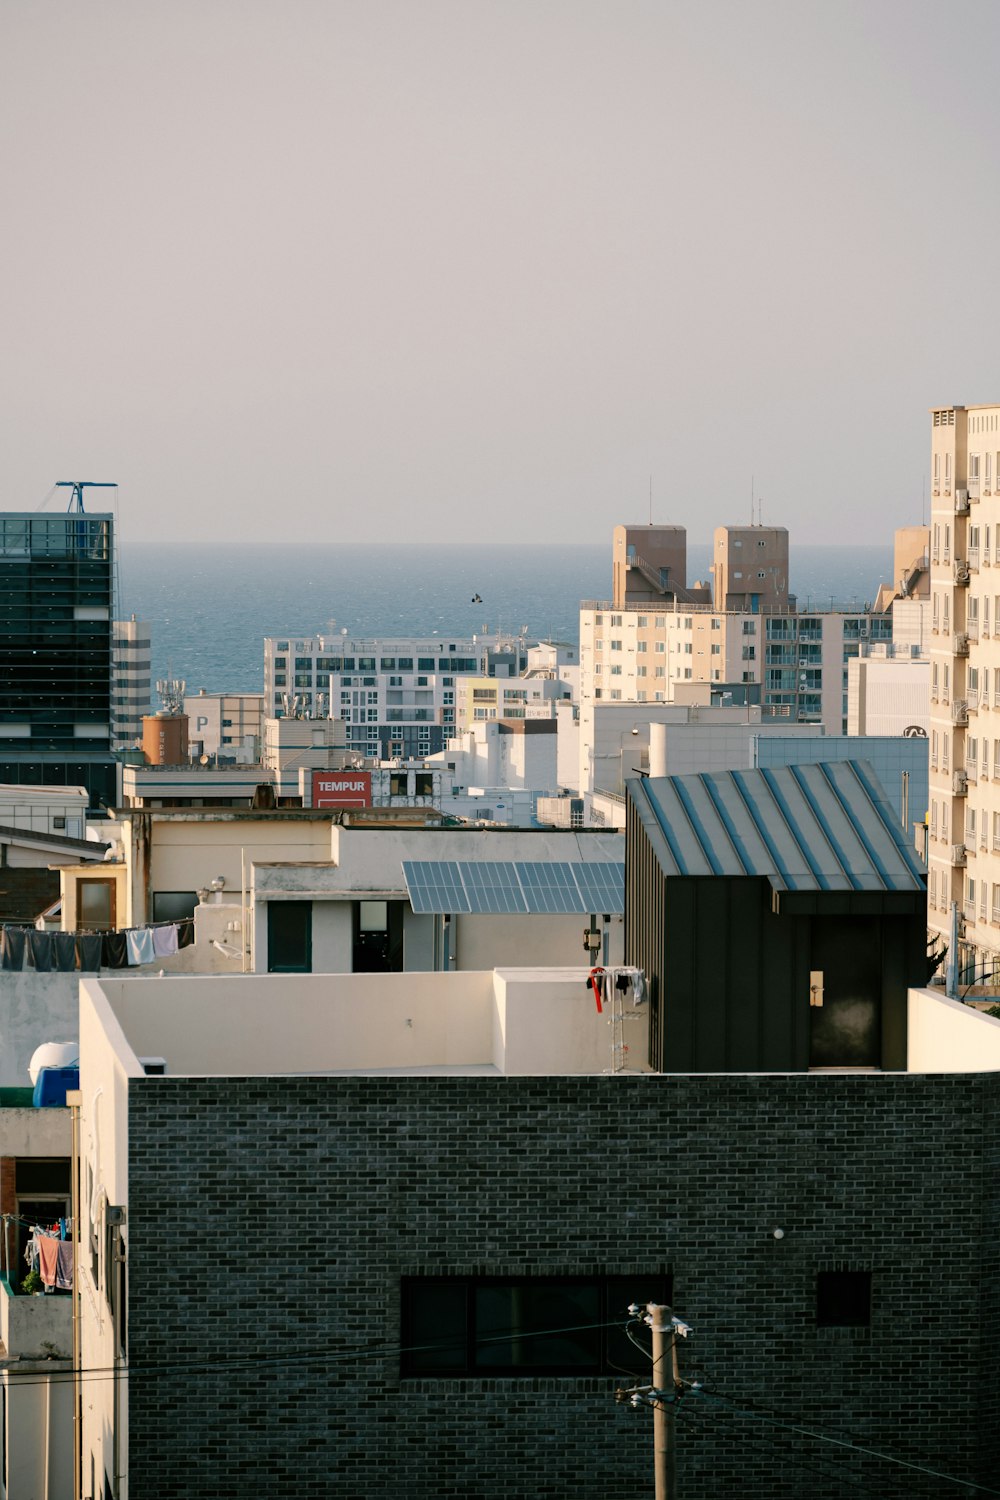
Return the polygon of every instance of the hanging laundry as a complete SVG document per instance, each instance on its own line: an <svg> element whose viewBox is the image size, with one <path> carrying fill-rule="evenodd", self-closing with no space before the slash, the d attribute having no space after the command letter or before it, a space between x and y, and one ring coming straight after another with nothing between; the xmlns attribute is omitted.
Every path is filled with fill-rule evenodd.
<svg viewBox="0 0 1000 1500"><path fill-rule="evenodd" d="M152 929L148 927L126 930L127 960L129 966L135 966L151 963L155 960L155 954Z"/></svg>
<svg viewBox="0 0 1000 1500"><path fill-rule="evenodd" d="M21 971L24 966L26 947L26 934L24 929L11 926L4 926L0 935L0 969L7 971Z"/></svg>
<svg viewBox="0 0 1000 1500"><path fill-rule="evenodd" d="M170 957L178 952L178 928L176 923L152 928L154 953L156 957Z"/></svg>
<svg viewBox="0 0 1000 1500"><path fill-rule="evenodd" d="M47 1235L41 1234L36 1236L40 1274L43 1284L50 1288L56 1285L58 1266L58 1258L60 1245L67 1243Z"/></svg>
<svg viewBox="0 0 1000 1500"><path fill-rule="evenodd" d="M91 933L76 935L76 952L80 971L96 972L100 969L102 960L103 939L101 933Z"/></svg>
<svg viewBox="0 0 1000 1500"><path fill-rule="evenodd" d="M102 966L111 969L120 969L128 966L126 937L124 932L107 932L102 935Z"/></svg>
<svg viewBox="0 0 1000 1500"><path fill-rule="evenodd" d="M184 919L177 924L178 936L178 947L182 949L193 944L195 940L195 926L193 918Z"/></svg>
<svg viewBox="0 0 1000 1500"><path fill-rule="evenodd" d="M596 967L591 969L587 982L588 987L592 990L598 1015L603 1013L602 993L605 973L604 968Z"/></svg>
<svg viewBox="0 0 1000 1500"><path fill-rule="evenodd" d="M52 968L59 972L70 972L75 971L77 964L77 950L75 934L67 932L52 933Z"/></svg>
<svg viewBox="0 0 1000 1500"><path fill-rule="evenodd" d="M631 975L625 971L619 971L614 981L616 990L623 994L628 992L631 982Z"/></svg>
<svg viewBox="0 0 1000 1500"><path fill-rule="evenodd" d="M73 1291L74 1246L71 1240L62 1239L55 1242L57 1246L55 1285L57 1289Z"/></svg>
<svg viewBox="0 0 1000 1500"><path fill-rule="evenodd" d="M27 946L34 967L37 972L50 972L52 967L52 934L34 929L30 929L27 933Z"/></svg>

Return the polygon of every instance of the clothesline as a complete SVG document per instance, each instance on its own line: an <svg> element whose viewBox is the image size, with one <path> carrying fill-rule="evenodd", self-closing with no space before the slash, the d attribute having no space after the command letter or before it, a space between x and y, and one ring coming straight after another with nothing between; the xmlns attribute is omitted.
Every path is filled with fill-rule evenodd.
<svg viewBox="0 0 1000 1500"><path fill-rule="evenodd" d="M595 965L590 971L585 984L594 997L598 1014L602 1014L605 1005L613 999L616 992L624 996L631 987L633 994L633 1005L637 1007L643 1004L645 997L645 977L643 969L630 965Z"/></svg>
<svg viewBox="0 0 1000 1500"><path fill-rule="evenodd" d="M36 1225L25 1249L24 1258L29 1267L29 1271L37 1271L47 1292L58 1290L72 1291L73 1285L74 1255L74 1243L72 1239L55 1235Z"/></svg>
<svg viewBox="0 0 1000 1500"><path fill-rule="evenodd" d="M27 1220L13 1214L4 1214L0 1216L0 1222L16 1224L33 1230L41 1228L37 1220ZM66 1226L68 1230L72 1228L74 1222L72 1217L65 1217L58 1221Z"/></svg>
<svg viewBox="0 0 1000 1500"><path fill-rule="evenodd" d="M5 924L0 929L0 970L18 972L33 968L38 972L98 972L101 968L116 969L142 966L173 955L194 942L194 919L186 918L178 921L146 924L131 928L78 932L47 932L36 928Z"/></svg>

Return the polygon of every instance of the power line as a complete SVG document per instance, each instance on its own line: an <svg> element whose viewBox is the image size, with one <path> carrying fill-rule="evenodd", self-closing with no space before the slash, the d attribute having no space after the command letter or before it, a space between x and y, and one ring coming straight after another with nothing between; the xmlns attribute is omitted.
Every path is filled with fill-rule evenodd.
<svg viewBox="0 0 1000 1500"><path fill-rule="evenodd" d="M877 1500L895 1500L880 1491L873 1491L864 1479L844 1473L836 1458L825 1459L820 1455L813 1455L815 1462L811 1463L795 1451L789 1438L778 1456L784 1461L788 1461L795 1467L818 1476L826 1481L835 1480L839 1484L845 1483L860 1489ZM746 1435L751 1441L761 1446L767 1445L767 1450L773 1458L775 1437L753 1432L752 1428ZM682 1403L677 1407L677 1415L689 1424L689 1430L695 1430L694 1426L699 1420L690 1406ZM815 1464L825 1464L826 1468L818 1468ZM903 1482L901 1475L898 1481Z"/></svg>
<svg viewBox="0 0 1000 1500"><path fill-rule="evenodd" d="M1000 1490L952 1475L915 1462L897 1457L859 1443L852 1439L840 1438L754 1410L739 1407L729 1398L705 1390L699 1386L692 1386L691 1394L719 1403L736 1415L758 1420L770 1425L840 1447L851 1452L862 1454L955 1484L976 1492L1000 1497Z"/></svg>
<svg viewBox="0 0 1000 1500"><path fill-rule="evenodd" d="M300 1350L284 1355L272 1355L264 1360L248 1355L239 1355L200 1362L172 1361L143 1365L102 1366L59 1369L37 1381L30 1379L18 1380L18 1386L44 1382L53 1377L67 1381L76 1377L82 1381L110 1380L116 1377L134 1380L156 1379L178 1372L188 1375L235 1372L240 1370L265 1372L271 1367L299 1364L317 1366L347 1363L362 1357L375 1357L438 1351L452 1347L454 1339L443 1339L413 1345L369 1343L352 1346L339 1353L333 1353L327 1347ZM511 1327L502 1332L477 1339L477 1345L504 1343L516 1338L518 1342L576 1332L621 1327L619 1320L611 1319L577 1325L567 1325L527 1332ZM487 1368L480 1373L481 1378L490 1378L497 1373ZM582 1376L593 1376L593 1371L581 1370ZM8 1366L8 1373L16 1371L16 1366Z"/></svg>

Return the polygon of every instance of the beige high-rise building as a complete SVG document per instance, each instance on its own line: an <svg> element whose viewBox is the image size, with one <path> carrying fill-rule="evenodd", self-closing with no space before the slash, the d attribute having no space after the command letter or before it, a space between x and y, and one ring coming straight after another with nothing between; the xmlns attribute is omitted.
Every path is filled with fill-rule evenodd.
<svg viewBox="0 0 1000 1500"><path fill-rule="evenodd" d="M928 915L930 928L948 935L952 902L958 907L960 980L964 985L1000 969L1000 405L935 408L931 415L931 697Z"/></svg>
<svg viewBox="0 0 1000 1500"><path fill-rule="evenodd" d="M715 529L712 560L714 608L719 611L770 612L795 606L794 596L789 596L789 536L786 528L757 526L720 526Z"/></svg>

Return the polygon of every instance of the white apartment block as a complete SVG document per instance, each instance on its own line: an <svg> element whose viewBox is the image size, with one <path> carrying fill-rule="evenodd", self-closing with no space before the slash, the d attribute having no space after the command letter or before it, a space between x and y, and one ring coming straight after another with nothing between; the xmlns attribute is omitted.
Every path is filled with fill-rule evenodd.
<svg viewBox="0 0 1000 1500"><path fill-rule="evenodd" d="M462 639L442 637L379 639L357 639L342 635L299 638L265 638L264 712L278 716L306 712L316 717L334 716L345 720L348 750L362 757L420 759L441 750L458 725L456 706L461 679L471 676L511 679L527 668L527 648L523 640L484 634Z"/></svg>
<svg viewBox="0 0 1000 1500"><path fill-rule="evenodd" d="M928 918L931 929L948 935L952 902L957 904L959 923L958 956L962 983L993 975L1000 957L1000 405L936 408L931 415L932 524L931 565L930 797L928 851Z"/></svg>
<svg viewBox="0 0 1000 1500"><path fill-rule="evenodd" d="M586 602L581 610L581 702L671 703L683 697L684 684L757 685L764 717L822 725L828 735L845 733L847 713L847 663L874 642L892 640L892 616L865 613L727 612L678 602L663 606Z"/></svg>
<svg viewBox="0 0 1000 1500"><path fill-rule="evenodd" d="M151 666L151 627L149 622L137 620L133 614L128 621L113 621L112 652L111 728L111 749L117 752L133 747L142 739L142 719L150 710Z"/></svg>

